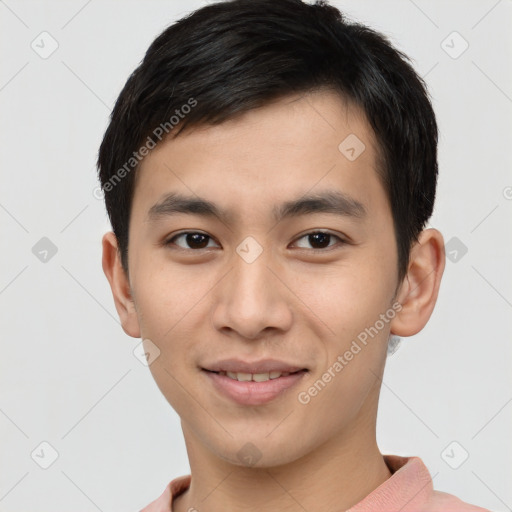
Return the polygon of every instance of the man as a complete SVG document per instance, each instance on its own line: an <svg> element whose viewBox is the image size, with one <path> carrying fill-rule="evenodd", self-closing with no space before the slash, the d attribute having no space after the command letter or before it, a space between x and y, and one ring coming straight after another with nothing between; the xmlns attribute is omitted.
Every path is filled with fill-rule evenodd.
<svg viewBox="0 0 512 512"><path fill-rule="evenodd" d="M103 265L125 333L142 338L151 371L162 393L180 416L192 474L174 479L146 511L342 511L482 511L450 495L434 491L428 471L419 458L380 454L375 429L380 388L390 336L412 336L426 326L435 305L445 262L443 236L435 229L424 229L433 209L437 177L437 125L424 84L401 54L382 36L364 26L347 23L336 8L323 3L309 5L297 0L238 0L206 6L166 29L152 44L120 94L98 155L99 173L113 230L103 237Z"/></svg>

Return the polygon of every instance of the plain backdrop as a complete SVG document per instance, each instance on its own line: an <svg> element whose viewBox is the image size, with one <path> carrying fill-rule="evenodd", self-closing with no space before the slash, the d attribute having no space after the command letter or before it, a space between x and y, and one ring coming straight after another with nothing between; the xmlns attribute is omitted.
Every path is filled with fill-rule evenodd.
<svg viewBox="0 0 512 512"><path fill-rule="evenodd" d="M129 338L121 329L108 284L101 268L101 235L110 229L102 201L95 197L97 153L115 98L152 41L167 25L205 2L193 1L108 1L100 0L57 2L1 0L0 5L0 106L1 110L0 193L1 253L0 298L1 331L0 446L0 511L137 511L161 494L170 479L190 472L178 417L160 393L148 370L132 353L140 340ZM346 1L332 2L349 16L382 31L410 57L430 88L440 127L440 174L437 203L430 224L443 232L449 257L436 309L427 327L418 335L403 340L396 353L388 358L379 410L378 441L383 453L420 456L432 474L435 487L492 510L512 510L512 376L512 264L512 70L512 4L511 0L448 1Z"/></svg>

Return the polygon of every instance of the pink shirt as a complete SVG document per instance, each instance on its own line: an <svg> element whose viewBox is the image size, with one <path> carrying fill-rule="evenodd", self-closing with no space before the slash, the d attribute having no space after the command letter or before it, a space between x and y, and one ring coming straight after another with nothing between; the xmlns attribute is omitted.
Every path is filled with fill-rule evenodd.
<svg viewBox="0 0 512 512"><path fill-rule="evenodd" d="M429 471L419 457L404 457L393 455L384 455L384 459L393 475L378 487L361 501L349 509L347 512L463 512L489 512L489 510L465 503L451 494L434 490L432 480ZM172 512L172 500L186 490L190 486L191 475L176 478L170 482L161 496L139 512Z"/></svg>

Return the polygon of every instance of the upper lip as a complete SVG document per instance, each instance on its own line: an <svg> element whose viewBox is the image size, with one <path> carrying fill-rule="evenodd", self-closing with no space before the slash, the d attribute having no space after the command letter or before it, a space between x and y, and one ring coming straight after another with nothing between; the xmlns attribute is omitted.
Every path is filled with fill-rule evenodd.
<svg viewBox="0 0 512 512"><path fill-rule="evenodd" d="M237 359L225 359L203 367L203 369L210 371L218 372L222 371L226 372L258 374L259 373L268 373L272 371L278 371L282 373L291 373L308 369L302 366L293 365L283 361L272 359L266 359L250 362Z"/></svg>

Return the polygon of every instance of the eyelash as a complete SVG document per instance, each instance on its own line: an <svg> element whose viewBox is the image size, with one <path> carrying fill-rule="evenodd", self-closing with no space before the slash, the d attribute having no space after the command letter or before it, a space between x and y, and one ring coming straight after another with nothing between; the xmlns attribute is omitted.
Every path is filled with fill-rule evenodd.
<svg viewBox="0 0 512 512"><path fill-rule="evenodd" d="M345 245L349 243L339 236L329 232L318 230L306 233L295 239L295 241L300 240L314 234L324 234L334 238L338 240L338 244L329 245L324 248L319 248L305 249L308 250L318 252L325 252L337 246L335 245ZM211 240L215 240L211 236L201 232L197 231L185 231L172 236L172 237L164 242L164 246L169 246L174 244L174 242L177 238L191 234L198 234L203 235ZM179 249L186 251L200 252L201 251L211 249L207 247L199 249L185 248L178 246L178 250ZM298 248L303 250L305 248Z"/></svg>

